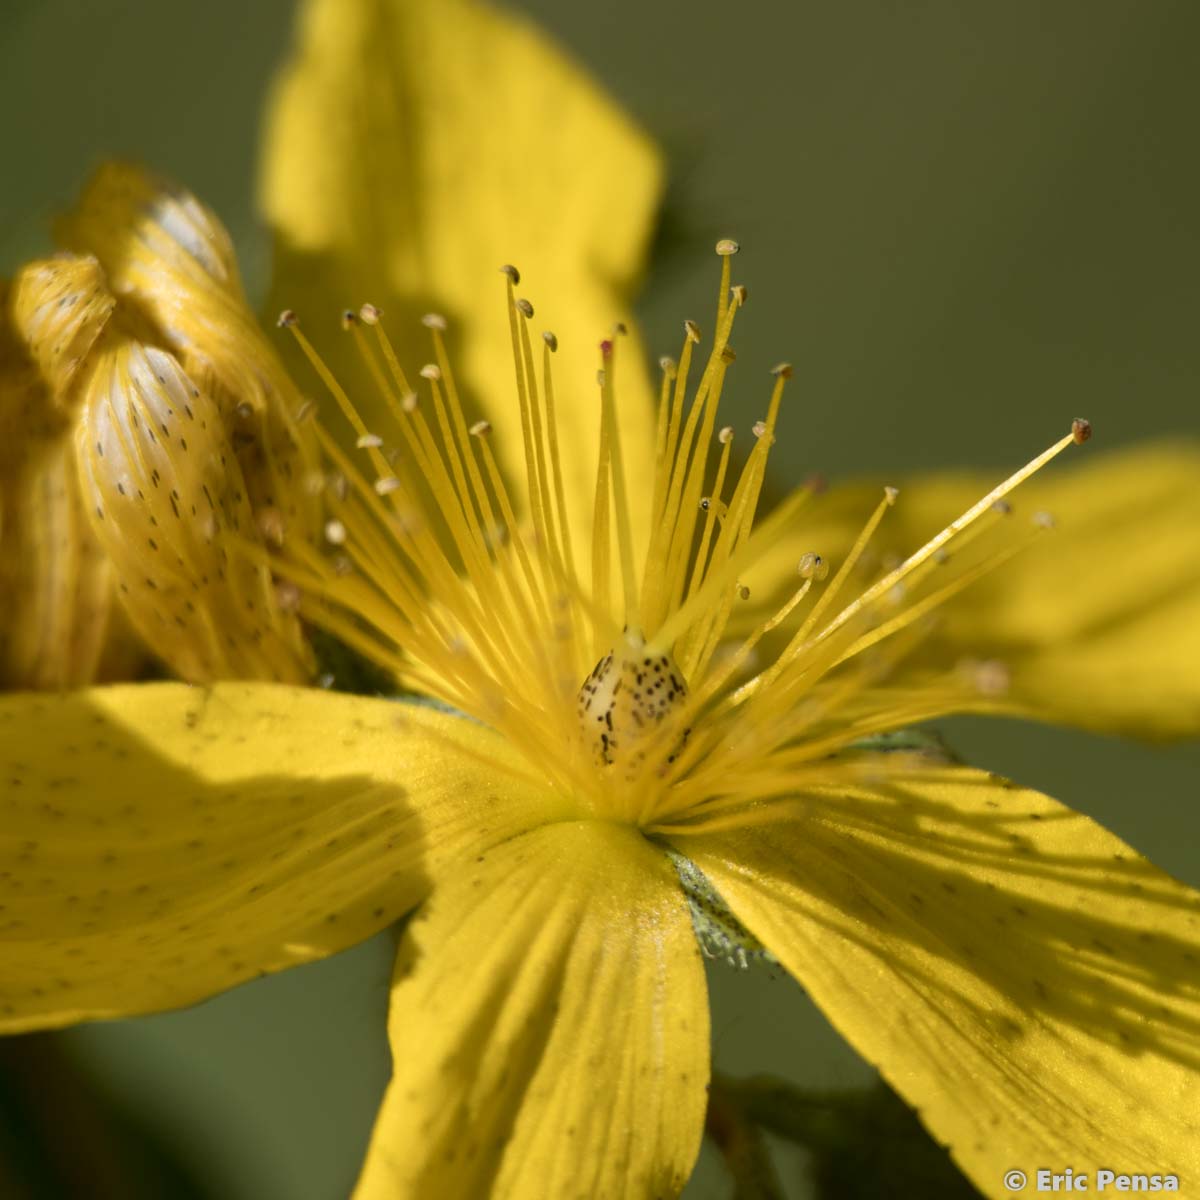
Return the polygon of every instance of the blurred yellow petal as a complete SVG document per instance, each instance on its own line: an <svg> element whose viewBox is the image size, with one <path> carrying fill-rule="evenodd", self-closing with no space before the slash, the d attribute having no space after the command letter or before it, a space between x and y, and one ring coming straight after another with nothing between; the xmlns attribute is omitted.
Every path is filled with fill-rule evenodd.
<svg viewBox="0 0 1200 1200"><path fill-rule="evenodd" d="M410 376L433 355L427 341L410 337L421 314L433 308L449 319L454 353L471 406L495 419L509 470L523 478L517 426L500 418L504 396L515 396L511 340L499 265L514 262L523 274L521 291L535 306L537 326L559 336L553 369L575 547L590 528L599 424L598 343L629 313L628 298L640 269L661 185L661 166L652 145L579 69L524 20L471 0L308 0L296 55L279 82L267 127L261 194L263 207L276 233L274 306L297 309L313 328L324 318L332 329L338 307L370 301L383 308L392 338L407 338L404 355ZM629 477L640 480L652 471L653 399L639 342L631 338L616 374ZM373 426L383 406L348 344L328 356ZM532 349L539 372L543 347Z"/></svg>
<svg viewBox="0 0 1200 1200"><path fill-rule="evenodd" d="M126 677L133 672L146 653L128 625L117 601L111 564L95 539L81 501L71 444L60 442L40 450L15 477L6 476L0 486L5 508L22 518L6 522L0 541L0 689L61 689L79 686L97 679Z"/></svg>
<svg viewBox="0 0 1200 1200"><path fill-rule="evenodd" d="M30 357L36 364L53 406L63 414L73 407L68 394L78 372L108 322L116 304L103 271L95 258L66 255L27 264L13 282L13 313Z"/></svg>
<svg viewBox="0 0 1200 1200"><path fill-rule="evenodd" d="M969 768L925 771L881 787L851 786L801 799L789 808L789 819L751 829L675 839L676 846L704 871L742 921L782 962L847 1038L910 1103L985 1195L1002 1196L1006 1170L1091 1164L1129 1172L1174 1172L1186 1181L1200 1176L1200 895L1170 879L1105 830L1046 797Z"/></svg>
<svg viewBox="0 0 1200 1200"><path fill-rule="evenodd" d="M1052 515L1056 528L998 571L983 578L942 610L940 625L912 657L918 674L952 669L961 659L994 660L1008 678L1004 696L980 697L977 708L1151 738L1186 737L1200 733L1200 449L1192 442L1156 444L1075 463L1070 470L1037 476L1014 492L1012 520L1023 523L1040 510ZM795 561L803 551L818 551L836 566L879 498L880 483L839 487L813 505L749 576L751 592L769 608L772 586L794 577ZM882 552L909 553L995 484L994 476L976 471L899 480L900 495L872 543Z"/></svg>
<svg viewBox="0 0 1200 1200"><path fill-rule="evenodd" d="M401 1197L674 1197L683 1187L698 1151L708 1078L709 1033L704 973L688 913L668 859L631 830L600 822L554 824L493 848L461 875L445 881L406 932L396 969L389 1026L395 1073L379 1116L355 1200Z"/></svg>
<svg viewBox="0 0 1200 1200"><path fill-rule="evenodd" d="M115 687L60 697L0 696L0 879L0 1029L8 1032L185 1005L258 975L331 954L377 931L415 905L449 864L473 856L545 817L546 804L504 773L512 754L478 726L427 709L279 686L226 684L207 689L168 684Z"/></svg>
<svg viewBox="0 0 1200 1200"><path fill-rule="evenodd" d="M102 165L87 184L75 208L58 221L56 231L63 244L80 253L94 255L104 267L116 296L150 322L155 340L174 354L186 372L215 402L234 449L252 509L294 536L314 540L320 523L319 507L303 485L317 461L311 431L295 419L303 401L245 301L229 236L216 216L187 191L130 164L112 162Z"/></svg>
<svg viewBox="0 0 1200 1200"><path fill-rule="evenodd" d="M92 532L77 481L66 391L104 325L112 304L93 263L76 272L70 261L56 260L42 264L45 301L32 316L33 346L28 346L12 325L10 288L0 286L0 689L59 689L133 672L145 654L132 635L117 604L111 568Z"/></svg>

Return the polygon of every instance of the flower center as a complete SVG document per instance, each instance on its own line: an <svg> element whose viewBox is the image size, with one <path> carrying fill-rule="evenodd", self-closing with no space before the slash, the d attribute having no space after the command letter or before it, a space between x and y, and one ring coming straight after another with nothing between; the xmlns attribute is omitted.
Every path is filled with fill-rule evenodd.
<svg viewBox="0 0 1200 1200"><path fill-rule="evenodd" d="M405 687L432 695L491 727L519 750L528 768L504 767L537 786L551 786L593 812L660 832L744 820L755 804L844 791L847 776L901 767L901 755L865 755L870 738L972 705L1001 674L945 670L915 686L894 675L940 606L1044 533L1045 521L1014 537L1006 498L1021 482L1091 431L1083 421L907 556L893 563L871 547L898 491L888 487L834 569L817 553L800 554L791 579L770 580L752 605L745 579L785 542L816 485L802 486L760 522L755 518L789 367L777 366L766 412L738 471L732 457L733 430L715 420L726 372L735 359L729 339L747 292L729 281L735 243L724 241L714 340L697 382L688 387L699 328L687 321L681 355L663 365L652 477L629 476L616 404L617 338L601 342L597 453L591 530L573 523L564 497L580 468L562 457L551 363L559 342L545 332L539 373L529 327L534 307L516 294L517 270L504 267L524 468L507 476L492 453L493 425L466 418L437 316L426 317L436 361L420 368L421 394L409 382L373 306L344 319L391 414L389 437L370 429L288 312L282 318L327 384L372 469L365 473L322 427L317 432L332 471L314 482L330 512L324 551L288 539L271 566L300 592L301 614L395 674Z"/></svg>

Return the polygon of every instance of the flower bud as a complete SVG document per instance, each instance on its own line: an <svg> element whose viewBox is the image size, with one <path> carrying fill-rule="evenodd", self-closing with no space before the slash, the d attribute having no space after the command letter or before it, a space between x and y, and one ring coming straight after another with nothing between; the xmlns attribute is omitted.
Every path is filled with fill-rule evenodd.
<svg viewBox="0 0 1200 1200"><path fill-rule="evenodd" d="M39 619L66 646L103 632L97 613L120 607L145 644L177 674L194 682L233 677L306 681L313 668L294 603L281 605L267 556L290 538L316 543L322 526L321 497L303 486L319 462L312 428L294 420L302 402L245 304L228 236L213 215L189 195L134 168L111 164L100 169L58 234L76 252L28 264L15 279L7 307L11 345L0 367L0 409L15 432L0 469L6 573L27 580L19 607L6 587L4 603L25 626ZM13 667L4 676L34 687L88 682L108 659L92 645L89 667L80 652L41 675Z"/></svg>
<svg viewBox="0 0 1200 1200"><path fill-rule="evenodd" d="M294 419L303 402L245 300L229 236L215 215L189 193L132 165L111 162L98 168L74 209L57 223L57 234L70 249L94 256L107 273L113 292L150 320L157 344L170 351L194 383L212 399L230 436L252 510L271 508L279 512L289 535L316 543L321 523L320 506L304 490L301 481L319 462L313 431Z"/></svg>

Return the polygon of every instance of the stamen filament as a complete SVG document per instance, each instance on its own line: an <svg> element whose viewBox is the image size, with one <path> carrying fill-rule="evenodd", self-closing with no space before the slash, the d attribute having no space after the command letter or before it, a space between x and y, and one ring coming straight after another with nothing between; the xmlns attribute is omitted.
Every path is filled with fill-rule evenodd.
<svg viewBox="0 0 1200 1200"><path fill-rule="evenodd" d="M805 620L797 636L801 641L805 640L838 593L860 559L864 550L874 534L888 509L895 503L896 491L892 488L886 488L884 496L860 533L834 578L820 595Z"/></svg>
<svg viewBox="0 0 1200 1200"><path fill-rule="evenodd" d="M995 504L1068 447L1077 442L1077 435L1073 432L1061 439L994 488L902 563L865 592L853 603L845 608L818 636L824 638L842 626L858 612L882 596L919 566L928 560L960 532L989 510Z"/></svg>
<svg viewBox="0 0 1200 1200"><path fill-rule="evenodd" d="M641 629L636 571L634 564L632 531L621 439L616 416L613 383L613 374L615 367L615 343L606 340L602 345L602 366L600 372L602 415L611 462L613 494L625 605L625 625L632 629Z"/></svg>

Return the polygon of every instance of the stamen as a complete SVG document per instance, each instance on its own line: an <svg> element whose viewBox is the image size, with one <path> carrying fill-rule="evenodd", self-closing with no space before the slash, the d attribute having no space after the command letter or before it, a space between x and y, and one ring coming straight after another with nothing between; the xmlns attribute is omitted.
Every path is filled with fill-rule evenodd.
<svg viewBox="0 0 1200 1200"><path fill-rule="evenodd" d="M802 641L806 638L835 598L848 577L854 569L888 509L894 506L898 493L894 487L886 487L884 497L874 511L856 540L834 579L822 593L807 616L798 636Z"/></svg>
<svg viewBox="0 0 1200 1200"><path fill-rule="evenodd" d="M593 509L592 559L592 590L596 603L607 611L611 606L610 551L610 526L609 478L611 449L609 441L609 422L601 417L596 481ZM601 653L603 646L602 642L597 648L597 653Z"/></svg>
<svg viewBox="0 0 1200 1200"><path fill-rule="evenodd" d="M526 321L533 317L533 306L528 302L515 296L514 287L520 276L514 268L506 266L500 269L505 274L513 364L518 396L526 471L527 496L536 536L552 562L558 553L549 510L544 454L541 440L536 379L534 375Z"/></svg>
<svg viewBox="0 0 1200 1200"><path fill-rule="evenodd" d="M716 338L677 443L671 434L678 424L674 410L668 434L667 454L659 473L662 503L654 525L647 554L642 593L642 612L646 627L654 629L681 599L686 578L686 564L694 535L703 477L727 361L725 354L738 307L737 303L725 304L728 258L725 254L723 261L723 283L719 298L720 319ZM685 323L686 336L682 360L690 363L690 346L699 340L699 330L690 321ZM682 409L682 366L680 378L676 380L677 408ZM703 415L703 425L696 436Z"/></svg>
<svg viewBox="0 0 1200 1200"><path fill-rule="evenodd" d="M761 547L769 544L793 518L808 498L807 493L799 491L790 495L762 525L753 542L742 546L724 562L717 572L710 571L700 589L662 624L648 644L649 652L666 652L692 622L697 614L710 608L719 595L729 590L731 595L734 582L761 551Z"/></svg>
<svg viewBox="0 0 1200 1200"><path fill-rule="evenodd" d="M655 542L658 530L662 527L668 487L675 459L682 418L682 412L692 360L692 347L699 342L699 333L693 322L685 321L685 337L678 364L669 359L660 360L664 370L663 393L673 383L669 416L666 423L666 438L663 453L656 461L655 493L651 519L652 547ZM647 558L647 576L654 557L652 551ZM670 369L665 365L670 362Z"/></svg>
<svg viewBox="0 0 1200 1200"><path fill-rule="evenodd" d="M722 578L734 556L749 537L765 473L766 460L773 438L758 440L751 451L734 491L709 564L707 578ZM717 609L709 609L680 651L680 660L690 679L699 678L704 672L720 640L731 611L732 595L727 593ZM792 373L789 364L780 364L772 372L775 378L766 424L769 429L774 429L785 385ZM788 500L798 506L808 499L812 492L802 488ZM682 606L681 611L696 603L702 589ZM755 545L766 544L760 536Z"/></svg>
<svg viewBox="0 0 1200 1200"><path fill-rule="evenodd" d="M615 366L615 349L612 341L601 342L602 368L600 373L602 405L602 419L606 426L612 469L613 497L616 514L618 546L620 555L625 603L625 624L633 629L641 628L636 574L634 564L632 531L621 441L616 415L613 384L613 374Z"/></svg>
<svg viewBox="0 0 1200 1200"><path fill-rule="evenodd" d="M693 596L705 572L710 544L718 513L721 507L720 500L730 459L733 431L731 427L726 426L717 434L717 440L722 447L715 482L713 488L713 504L701 499L701 509L706 512L706 518L699 545L694 559L692 573L687 592L687 600Z"/></svg>
<svg viewBox="0 0 1200 1200"><path fill-rule="evenodd" d="M950 541L1024 481L1039 470L1069 446L1078 444L1074 430L1001 483L947 526L897 568L875 584L834 619L819 636L825 638L843 625L866 606L873 603Z"/></svg>
<svg viewBox="0 0 1200 1200"><path fill-rule="evenodd" d="M715 248L717 254L721 259L721 280L718 295L717 325L718 329L723 322L730 290L731 258L738 253L740 248L737 242L731 239L725 238L718 241Z"/></svg>
<svg viewBox="0 0 1200 1200"><path fill-rule="evenodd" d="M557 337L551 332L547 331L542 334L544 343L543 360L543 391L546 408L546 432L549 449L559 527L562 539L562 555L567 574L577 585L574 556L567 513L565 485L561 462L551 364L551 355L557 352L558 344Z"/></svg>

